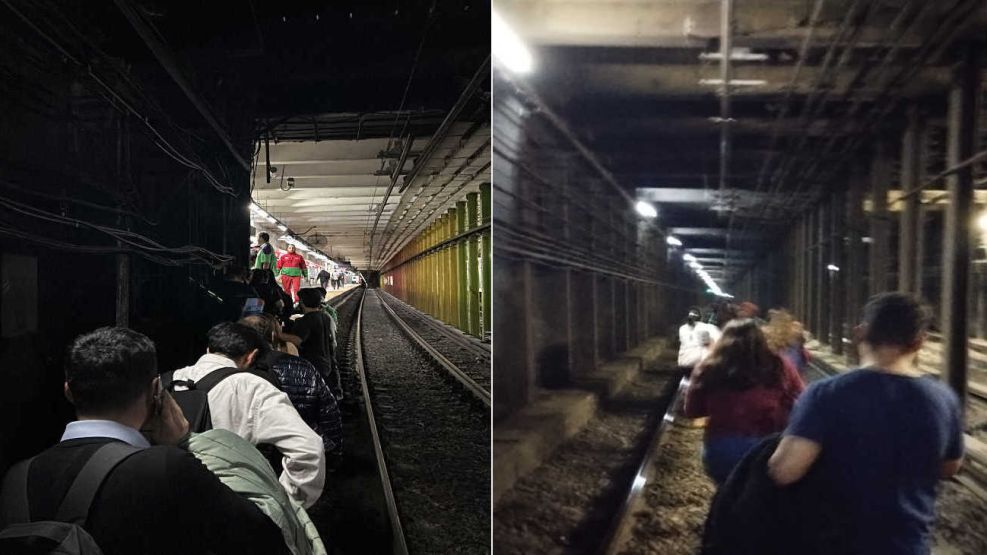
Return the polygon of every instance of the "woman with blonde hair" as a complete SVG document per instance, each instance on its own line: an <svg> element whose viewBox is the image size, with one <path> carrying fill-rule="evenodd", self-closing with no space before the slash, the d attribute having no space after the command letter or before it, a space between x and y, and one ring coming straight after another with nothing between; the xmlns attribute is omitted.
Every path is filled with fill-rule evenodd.
<svg viewBox="0 0 987 555"><path fill-rule="evenodd" d="M791 313L783 309L769 310L769 321L763 328L770 349L785 358L798 370L803 375L811 357L805 347L804 327L801 322L795 320Z"/></svg>

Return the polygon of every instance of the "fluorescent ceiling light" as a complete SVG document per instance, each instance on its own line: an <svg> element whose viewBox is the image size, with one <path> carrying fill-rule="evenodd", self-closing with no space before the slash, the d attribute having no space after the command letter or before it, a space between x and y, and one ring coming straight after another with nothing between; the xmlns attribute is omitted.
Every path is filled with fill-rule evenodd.
<svg viewBox="0 0 987 555"><path fill-rule="evenodd" d="M694 269L698 270L702 269L702 265L697 262L693 261L694 262L689 262L689 266L693 268Z"/></svg>
<svg viewBox="0 0 987 555"><path fill-rule="evenodd" d="M495 9L491 11L492 28L492 43L493 55L500 63L513 72L522 74L531 72L533 68L533 62L532 57L527 47L521 39L507 24L499 15Z"/></svg>
<svg viewBox="0 0 987 555"><path fill-rule="evenodd" d="M642 201L638 201L635 205L635 209L642 217L649 218L657 218L657 212L654 206L648 202Z"/></svg>
<svg viewBox="0 0 987 555"><path fill-rule="evenodd" d="M827 270L835 272L839 272L840 270L840 268L833 264L829 264L828 266L827 264Z"/></svg>
<svg viewBox="0 0 987 555"><path fill-rule="evenodd" d="M987 212L983 212L976 222L978 226L983 232L987 232Z"/></svg>
<svg viewBox="0 0 987 555"><path fill-rule="evenodd" d="M763 53L754 53L748 48L733 48L728 59L739 61L765 61L768 59L768 55ZM704 52L699 55L699 60L721 60L723 55L719 52Z"/></svg>
<svg viewBox="0 0 987 555"><path fill-rule="evenodd" d="M669 235L666 239L666 243L671 246L678 247L680 247L684 244L677 237Z"/></svg>
<svg viewBox="0 0 987 555"><path fill-rule="evenodd" d="M730 79L730 86L764 86L768 83L766 80L756 79ZM700 79L699 83L700 85L715 86L723 86L723 79Z"/></svg>
<svg viewBox="0 0 987 555"><path fill-rule="evenodd" d="M691 254L687 253L683 255L683 259L688 262L692 262L696 261L696 258Z"/></svg>

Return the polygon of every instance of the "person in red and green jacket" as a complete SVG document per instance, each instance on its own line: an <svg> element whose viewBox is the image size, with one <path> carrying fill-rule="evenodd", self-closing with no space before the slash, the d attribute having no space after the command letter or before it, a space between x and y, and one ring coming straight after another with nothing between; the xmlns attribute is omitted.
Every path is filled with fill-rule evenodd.
<svg viewBox="0 0 987 555"><path fill-rule="evenodd" d="M303 276L307 278L307 269L305 261L303 257L296 253L296 249L294 245L289 245L286 253L281 256L277 262L277 274L281 276L281 281L283 289L292 295L293 301L297 303L301 280Z"/></svg>

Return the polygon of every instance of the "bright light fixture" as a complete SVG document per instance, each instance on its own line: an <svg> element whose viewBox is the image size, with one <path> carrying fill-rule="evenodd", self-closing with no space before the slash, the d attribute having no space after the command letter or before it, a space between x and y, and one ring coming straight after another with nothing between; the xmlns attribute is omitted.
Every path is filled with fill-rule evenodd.
<svg viewBox="0 0 987 555"><path fill-rule="evenodd" d="M748 48L733 48L728 59L739 61L765 61L768 59L768 55L763 53L754 53ZM699 60L718 61L722 59L722 54L719 52L704 52L699 55Z"/></svg>
<svg viewBox="0 0 987 555"><path fill-rule="evenodd" d="M827 270L835 272L839 272L840 270L841 269L837 266L833 264L828 264L827 266Z"/></svg>
<svg viewBox="0 0 987 555"><path fill-rule="evenodd" d="M657 211L653 205L647 202L643 201L638 201L635 205L636 210L642 217L649 218L657 218Z"/></svg>
<svg viewBox="0 0 987 555"><path fill-rule="evenodd" d="M670 235L666 238L666 243L671 246L675 247L679 247L683 246L683 243L677 237Z"/></svg>
<svg viewBox="0 0 987 555"><path fill-rule="evenodd" d="M287 231L288 228L282 224L280 224L277 226L279 230L283 232Z"/></svg>
<svg viewBox="0 0 987 555"><path fill-rule="evenodd" d="M493 55L500 63L513 72L523 74L531 72L533 68L533 59L527 47L521 39L507 24L499 15L496 10L491 10Z"/></svg>
<svg viewBox="0 0 987 555"><path fill-rule="evenodd" d="M684 255L683 253L683 259L688 262L692 262L696 261L696 259L693 255L689 253L685 253Z"/></svg>
<svg viewBox="0 0 987 555"><path fill-rule="evenodd" d="M977 221L977 225L983 232L987 232L987 212L983 212L980 216Z"/></svg>
<svg viewBox="0 0 987 555"><path fill-rule="evenodd" d="M698 270L702 269L702 265L698 262L692 261L693 262L689 262L689 266L693 268L694 269Z"/></svg>
<svg viewBox="0 0 987 555"><path fill-rule="evenodd" d="M729 82L731 86L764 86L768 83L766 80L756 79L731 79ZM700 79L699 84L707 86L723 86L723 79Z"/></svg>

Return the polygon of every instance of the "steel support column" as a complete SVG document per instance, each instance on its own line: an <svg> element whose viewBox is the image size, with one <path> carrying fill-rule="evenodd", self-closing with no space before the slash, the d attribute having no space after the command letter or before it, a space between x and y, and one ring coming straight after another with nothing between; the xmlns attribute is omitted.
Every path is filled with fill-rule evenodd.
<svg viewBox="0 0 987 555"><path fill-rule="evenodd" d="M480 236L482 255L480 270L480 275L482 286L482 311L483 335L491 332L491 277L492 273L491 262L491 233L489 230ZM489 182L480 185L480 207L481 225L491 225L491 187Z"/></svg>
<svg viewBox="0 0 987 555"><path fill-rule="evenodd" d="M859 354L853 333L853 329L859 322L865 295L864 281L860 278L865 267L863 237L865 223L863 212L864 171L856 167L850 179L850 186L847 193L846 212L848 225L847 230L847 246L845 274L847 276L845 301L847 326L846 332L851 341L851 346L847 352L847 363L852 366L859 363Z"/></svg>
<svg viewBox="0 0 987 555"><path fill-rule="evenodd" d="M971 166L966 166L947 177L948 204L945 217L943 264L942 318L944 365L942 376L957 394L965 408L967 398L968 320L967 316L969 276L971 269L971 213L973 205L973 175ZM962 63L956 68L953 87L949 97L947 166L953 166L973 155L977 142L978 102L980 93L979 46L970 45L965 50Z"/></svg>
<svg viewBox="0 0 987 555"><path fill-rule="evenodd" d="M916 235L915 239L916 247L915 293L921 297L925 298L924 288L925 284L924 274L925 270L926 253L927 249L926 244L927 229L929 217L927 208L920 204L918 208L916 219Z"/></svg>
<svg viewBox="0 0 987 555"><path fill-rule="evenodd" d="M905 197L900 215L898 266L898 291L916 293L916 273L918 266L916 256L916 244L918 217L921 198L920 193ZM908 112L908 124L902 143L901 181L898 187L904 191L914 190L922 180L921 152L923 132L923 123L918 112L917 106L912 105Z"/></svg>
<svg viewBox="0 0 987 555"><path fill-rule="evenodd" d="M831 290L828 303L830 307L829 330L830 343L833 354L841 356L844 352L843 340L844 336L845 302L846 291L845 282L847 278L846 269L845 242L845 208L846 202L844 193L838 193L833 196L830 210L831 216L830 261L839 269L831 273Z"/></svg>
<svg viewBox="0 0 987 555"><path fill-rule="evenodd" d="M871 168L871 196L870 238L871 236L869 263L869 291L871 295L886 291L888 287L888 277L889 223L887 196L891 170L887 143L882 140L878 140Z"/></svg>
<svg viewBox="0 0 987 555"><path fill-rule="evenodd" d="M817 270L819 288L816 299L818 305L816 329L820 340L828 343L830 339L829 334L830 298L831 271L827 269L829 265L829 239L831 232L829 221L830 210L825 200L818 205L818 221L817 225L818 231Z"/></svg>

